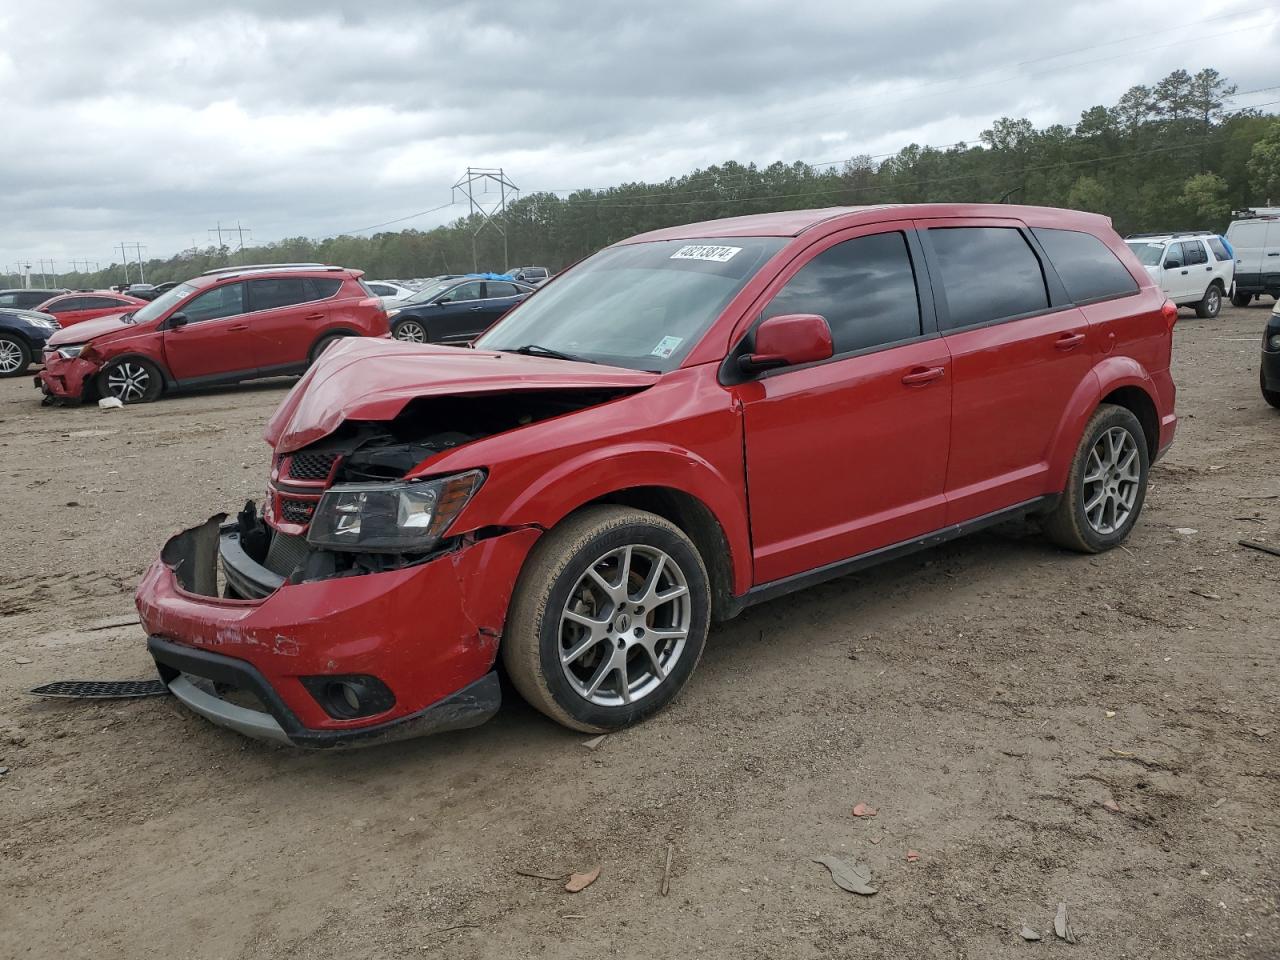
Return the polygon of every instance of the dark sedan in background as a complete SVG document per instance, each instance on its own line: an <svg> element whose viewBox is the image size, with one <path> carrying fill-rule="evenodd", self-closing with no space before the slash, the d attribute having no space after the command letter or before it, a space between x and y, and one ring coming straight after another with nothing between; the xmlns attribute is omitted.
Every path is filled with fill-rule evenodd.
<svg viewBox="0 0 1280 960"><path fill-rule="evenodd" d="M513 281L464 277L443 280L429 286L401 305L388 311L392 334L397 339L410 342L460 344L468 342L483 332L504 314L534 291L533 286Z"/></svg>
<svg viewBox="0 0 1280 960"><path fill-rule="evenodd" d="M45 314L27 310L0 309L0 378L16 377L24 373L32 362L40 358L46 341L60 328L58 322L52 317Z"/></svg>
<svg viewBox="0 0 1280 960"><path fill-rule="evenodd" d="M0 309L7 310L31 310L55 296L72 292L66 288L11 288L0 290Z"/></svg>

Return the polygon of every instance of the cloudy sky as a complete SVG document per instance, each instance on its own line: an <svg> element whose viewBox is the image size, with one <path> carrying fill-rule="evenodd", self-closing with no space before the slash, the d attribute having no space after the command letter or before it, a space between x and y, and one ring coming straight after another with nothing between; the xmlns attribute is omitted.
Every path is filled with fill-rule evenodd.
<svg viewBox="0 0 1280 960"><path fill-rule="evenodd" d="M503 166L521 190L565 190L676 175L716 161L820 161L889 153L912 141L937 144L973 139L997 115L1026 116L1038 124L1074 122L1087 105L1113 102L1131 84L1156 80L1174 68L1214 66L1246 92L1280 83L1275 65L1280 11L1265 3L1210 0L1188 6L1153 0L1055 3L808 0L521 0L517 3L437 0L218 0L66 0L42 13L18 0L0 0L0 107L10 139L0 154L0 271L21 260L51 259L64 271L72 258L110 262L121 240L143 242L150 257L208 243L214 223L244 224L256 242L349 232L449 203L451 186L466 166ZM462 207L447 207L403 225L429 227L461 215ZM1273 90L1239 98L1239 105L1280 99Z"/></svg>

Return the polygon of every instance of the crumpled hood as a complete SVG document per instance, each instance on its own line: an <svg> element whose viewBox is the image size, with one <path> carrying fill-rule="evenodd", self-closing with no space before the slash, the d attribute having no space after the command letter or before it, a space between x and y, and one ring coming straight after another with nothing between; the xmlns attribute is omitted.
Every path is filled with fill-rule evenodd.
<svg viewBox="0 0 1280 960"><path fill-rule="evenodd" d="M344 421L387 421L395 418L410 401L421 397L526 391L623 388L642 389L659 380L659 374L616 367L472 349L403 343L389 338L344 338L325 352L287 396L268 423L264 437L278 454L296 451L335 431Z"/></svg>
<svg viewBox="0 0 1280 960"><path fill-rule="evenodd" d="M83 343L100 336L120 331L137 331L139 327L121 322L119 318L129 310L118 313L91 319L75 323L54 333L49 342L51 346Z"/></svg>

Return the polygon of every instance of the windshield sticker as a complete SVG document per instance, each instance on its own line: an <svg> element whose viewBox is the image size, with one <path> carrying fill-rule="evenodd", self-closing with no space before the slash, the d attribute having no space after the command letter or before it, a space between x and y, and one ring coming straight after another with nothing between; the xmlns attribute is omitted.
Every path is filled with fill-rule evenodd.
<svg viewBox="0 0 1280 960"><path fill-rule="evenodd" d="M671 255L670 259L695 260L722 263L727 262L743 249L739 247L716 245L684 245Z"/></svg>
<svg viewBox="0 0 1280 960"><path fill-rule="evenodd" d="M669 358L682 342L684 338L672 336L665 336L659 342L656 347L652 350L650 355L664 359Z"/></svg>

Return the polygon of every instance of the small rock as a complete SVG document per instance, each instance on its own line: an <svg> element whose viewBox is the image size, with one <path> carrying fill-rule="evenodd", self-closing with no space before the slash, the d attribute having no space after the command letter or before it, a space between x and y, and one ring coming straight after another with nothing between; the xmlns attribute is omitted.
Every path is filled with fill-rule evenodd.
<svg viewBox="0 0 1280 960"><path fill-rule="evenodd" d="M1060 939L1068 943L1076 943L1075 936L1070 924L1067 906L1065 902L1059 902L1054 922L1054 931L1056 936Z"/></svg>
<svg viewBox="0 0 1280 960"><path fill-rule="evenodd" d="M1108 718L1112 718L1116 716L1116 711L1112 710L1105 711L1105 716Z"/></svg>
<svg viewBox="0 0 1280 960"><path fill-rule="evenodd" d="M857 803L852 810L852 815L861 818L869 818L877 816L876 809L864 803Z"/></svg>
<svg viewBox="0 0 1280 960"><path fill-rule="evenodd" d="M1033 942L1039 942L1042 938L1040 933L1034 929L1024 925L1020 931L1020 936L1024 941Z"/></svg>
<svg viewBox="0 0 1280 960"><path fill-rule="evenodd" d="M597 749L603 742L606 738L606 735L601 735L582 742L581 745L587 749L593 751Z"/></svg>
<svg viewBox="0 0 1280 960"><path fill-rule="evenodd" d="M23 657L15 657L15 663L19 665L28 665L34 662L31 658Z"/></svg>
<svg viewBox="0 0 1280 960"><path fill-rule="evenodd" d="M0 776L6 775L10 772L10 768L6 766L0 766Z"/></svg>
<svg viewBox="0 0 1280 960"><path fill-rule="evenodd" d="M1175 528L1175 532L1184 536L1189 536L1197 534L1198 530L1194 528L1184 527Z"/></svg>

